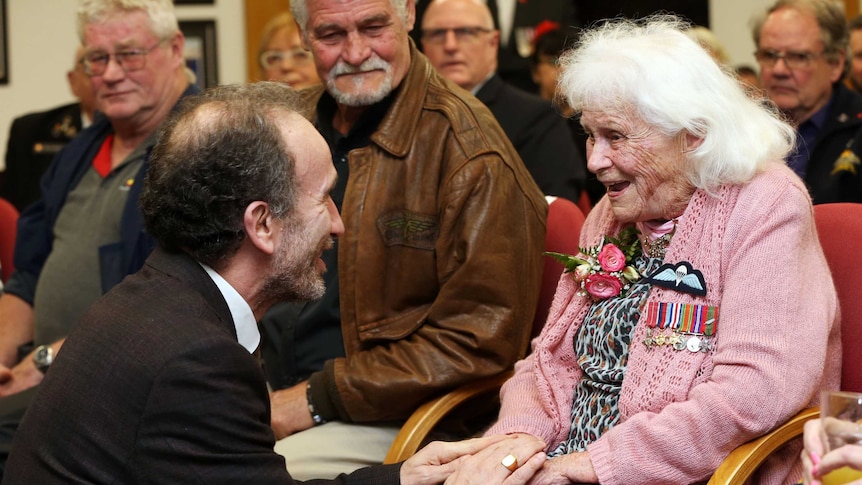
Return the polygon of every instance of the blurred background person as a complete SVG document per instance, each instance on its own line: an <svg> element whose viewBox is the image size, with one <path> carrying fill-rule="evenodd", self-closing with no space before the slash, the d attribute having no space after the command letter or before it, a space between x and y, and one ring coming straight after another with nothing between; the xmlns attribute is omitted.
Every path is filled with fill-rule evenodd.
<svg viewBox="0 0 862 485"><path fill-rule="evenodd" d="M701 26L693 26L685 31L685 33L707 51L714 60L723 66L729 66L731 61L723 45L715 34L708 28Z"/></svg>
<svg viewBox="0 0 862 485"><path fill-rule="evenodd" d="M565 118L571 136L585 168L587 159L586 150L587 137L580 123L580 118L569 105L566 101L565 96L556 89L560 70L558 64L559 56L574 44L578 35L576 30L561 28L555 24L548 22L548 30L540 29L536 36L534 47L529 59L532 78L538 87L538 92L541 97L551 102L559 114ZM606 192L606 188L598 180L594 174L586 171L584 187L588 195L591 205L595 205Z"/></svg>
<svg viewBox="0 0 862 485"><path fill-rule="evenodd" d="M740 64L733 69L738 79L749 89L753 90L753 92L762 94L760 87L759 77L757 71L752 67L746 64Z"/></svg>
<svg viewBox="0 0 862 485"><path fill-rule="evenodd" d="M528 58L531 52L532 46L540 25L550 22L565 27L579 27L582 22L578 14L579 8L574 0L487 0L486 4L491 12L495 28L499 30L498 74L508 83L529 92L534 92L536 87L530 75ZM425 11L429 5L429 1L416 1L416 25L420 27ZM421 29L414 29L411 35L419 45L421 37Z"/></svg>
<svg viewBox="0 0 862 485"><path fill-rule="evenodd" d="M431 0L422 19L422 50L438 72L475 96L490 109L517 151L535 181L544 194L563 197L577 203L586 178L585 162L577 150L564 121L553 108L550 102L505 82L497 73L497 52L499 45L499 32L495 29L490 11L482 0Z"/></svg>
<svg viewBox="0 0 862 485"><path fill-rule="evenodd" d="M845 83L849 88L857 92L862 92L862 15L859 15L849 21L848 26L849 33L848 50L848 56L850 65L846 76Z"/></svg>
<svg viewBox="0 0 862 485"><path fill-rule="evenodd" d="M258 53L258 57L262 80L277 81L284 82L294 88L299 89L315 85L320 83L311 52L303 48L299 30L290 12L285 12L270 20L263 29Z"/></svg>
<svg viewBox="0 0 862 485"><path fill-rule="evenodd" d="M89 76L85 73L83 63L84 49L79 46L75 51L73 67L66 73L69 87L77 102L54 108L46 111L28 114L15 119L11 126L5 158L5 171L0 174L0 197L10 201L20 212L41 196L39 180L56 154L83 129L92 123L96 105Z"/></svg>
<svg viewBox="0 0 862 485"><path fill-rule="evenodd" d="M760 66L760 84L766 94L797 130L796 148L786 157L787 163L805 182L815 204L834 202L862 202L862 98L859 94L847 89L842 82L847 52L847 27L843 3L832 0L778 0L754 18L752 33L757 49L755 56Z"/></svg>

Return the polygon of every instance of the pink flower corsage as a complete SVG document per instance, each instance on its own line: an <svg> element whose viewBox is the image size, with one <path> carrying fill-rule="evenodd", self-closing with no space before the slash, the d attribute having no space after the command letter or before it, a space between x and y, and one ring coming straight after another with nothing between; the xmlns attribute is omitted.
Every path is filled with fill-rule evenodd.
<svg viewBox="0 0 862 485"><path fill-rule="evenodd" d="M599 245L589 248L579 248L579 254L575 256L551 252L544 253L564 265L566 273L572 273L574 279L579 285L581 294L590 296L595 302L624 294L641 276L633 265L633 261L641 255L641 246L638 237L638 231L633 225L625 229L616 237L605 237Z"/></svg>

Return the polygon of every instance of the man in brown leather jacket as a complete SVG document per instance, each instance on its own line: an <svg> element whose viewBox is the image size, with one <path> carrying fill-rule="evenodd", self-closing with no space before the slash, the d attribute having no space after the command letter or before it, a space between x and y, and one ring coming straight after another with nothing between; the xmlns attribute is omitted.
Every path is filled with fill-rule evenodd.
<svg viewBox="0 0 862 485"><path fill-rule="evenodd" d="M331 194L343 217L345 232L327 258L327 294L322 300L263 320L264 338L290 344L277 359L268 354L267 372L289 386L272 394L272 425L280 442L275 446L296 478L324 477L382 460L399 426L419 404L459 385L508 370L526 349L539 289L547 207L543 197L492 114L478 100L441 78L408 37L415 14L414 0L292 0L291 8L325 85L304 91L312 120L329 144L340 180ZM310 355L317 355L323 368L303 375L302 365L315 369ZM322 346L331 353L320 358Z"/></svg>

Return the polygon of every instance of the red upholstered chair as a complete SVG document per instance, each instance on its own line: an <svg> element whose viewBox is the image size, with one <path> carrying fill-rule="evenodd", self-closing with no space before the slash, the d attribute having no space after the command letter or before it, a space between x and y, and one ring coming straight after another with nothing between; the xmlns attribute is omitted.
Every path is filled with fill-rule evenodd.
<svg viewBox="0 0 862 485"><path fill-rule="evenodd" d="M585 217L590 211L592 207L592 203L591 203L589 195L586 190L582 190L581 194L577 203L578 208L579 208Z"/></svg>
<svg viewBox="0 0 862 485"><path fill-rule="evenodd" d="M833 203L814 206L816 224L820 240L835 282L841 309L841 324L843 357L841 389L849 391L862 392L862 351L859 350L862 345L862 273L862 263L859 258L862 251L862 204L854 203Z"/></svg>
<svg viewBox="0 0 862 485"><path fill-rule="evenodd" d="M576 254L578 250L579 235L585 218L579 207L567 199L550 196L545 196L549 204L549 209L546 227L546 240L545 247L546 251L568 254ZM545 257L542 278L542 284L538 301L536 314L533 324L533 336L538 335L547 318L557 285L564 269L563 265L550 257Z"/></svg>
<svg viewBox="0 0 862 485"><path fill-rule="evenodd" d="M471 382L420 406L403 425L387 454L384 463L396 463L412 456L426 440L429 434L439 422L460 405L476 397L499 391L499 388L512 374L508 372L489 378ZM567 199L548 196L549 208L546 226L546 250L570 254L577 254L580 231L585 218L579 207ZM563 271L563 266L550 258L545 258L542 281L535 319L533 323L533 335L538 334L547 317L557 284Z"/></svg>
<svg viewBox="0 0 862 485"><path fill-rule="evenodd" d="M862 337L862 261L859 256L862 245L862 203L834 203L814 206L815 221L820 241L834 280L841 310L842 354L842 371L841 390L862 392L862 347L859 342ZM723 462L709 481L710 485L726 484L730 485L743 484L770 454L786 443L802 434L804 423L819 416L819 409L815 407L804 410L768 434L738 447Z"/></svg>
<svg viewBox="0 0 862 485"><path fill-rule="evenodd" d="M15 241L17 232L17 222L19 213L13 205L4 199L0 199L0 266L2 266L0 276L4 282L8 279L14 269L13 257Z"/></svg>

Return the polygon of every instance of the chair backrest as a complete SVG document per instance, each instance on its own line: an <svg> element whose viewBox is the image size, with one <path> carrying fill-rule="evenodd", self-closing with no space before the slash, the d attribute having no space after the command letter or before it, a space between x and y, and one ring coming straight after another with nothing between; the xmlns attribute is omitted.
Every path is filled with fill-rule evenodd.
<svg viewBox="0 0 862 485"><path fill-rule="evenodd" d="M591 211L592 205L589 195L586 190L582 190L581 194L577 203L578 208L580 209L584 218Z"/></svg>
<svg viewBox="0 0 862 485"><path fill-rule="evenodd" d="M572 202L566 199L547 196L549 208L546 226L546 235L545 250L548 251L569 254L577 254L580 231L585 218L581 210ZM538 335L547 318L557 285L564 269L563 265L549 257L545 257L544 263L541 289L536 313L533 325L533 336Z"/></svg>
<svg viewBox="0 0 862 485"><path fill-rule="evenodd" d="M814 206L816 224L820 241L830 268L837 291L841 312L842 349L843 354L841 390L862 392L862 345L862 268L860 254L862 247L862 203L831 203Z"/></svg>
<svg viewBox="0 0 862 485"><path fill-rule="evenodd" d="M13 258L17 229L18 211L13 205L4 199L0 198L0 267L0 277L5 282L13 272L14 268Z"/></svg>

